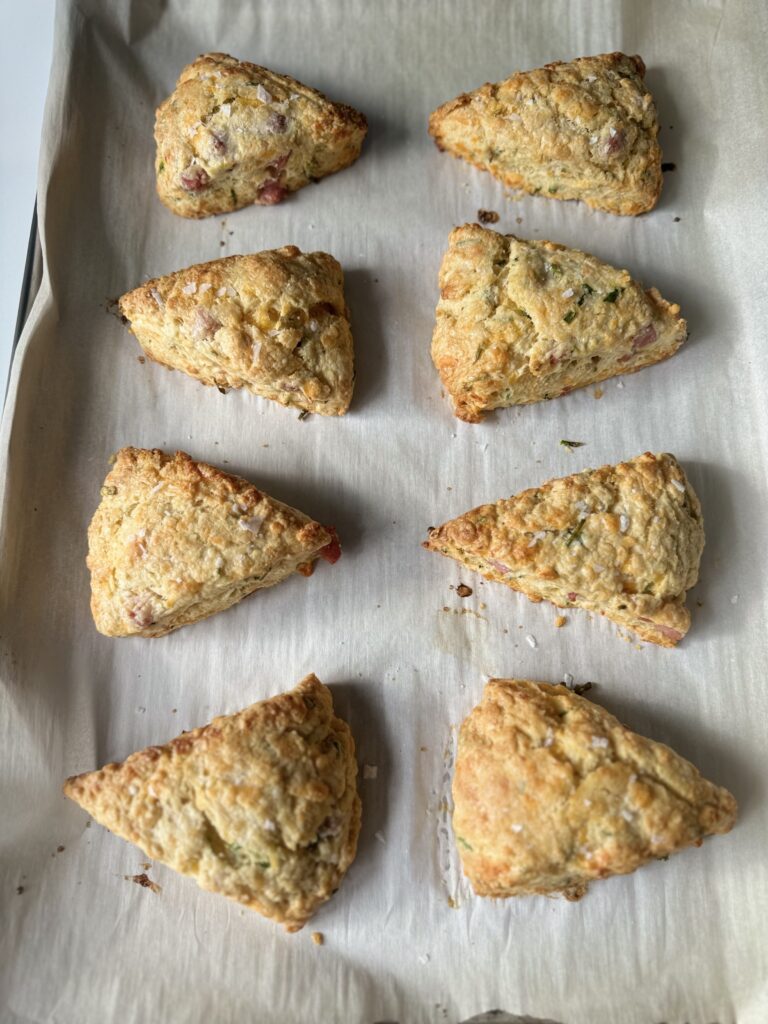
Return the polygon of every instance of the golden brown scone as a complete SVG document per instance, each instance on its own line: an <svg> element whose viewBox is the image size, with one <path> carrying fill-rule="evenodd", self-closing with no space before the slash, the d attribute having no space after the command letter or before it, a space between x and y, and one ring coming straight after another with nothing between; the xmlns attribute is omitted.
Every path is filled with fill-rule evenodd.
<svg viewBox="0 0 768 1024"><path fill-rule="evenodd" d="M354 352L348 312L344 297L342 268L332 256L321 252L303 254L295 245L244 256L233 256L193 266L150 281L121 297L118 309L148 356L165 366L182 371L210 386L242 388L281 404L325 415L344 415L350 404L354 380Z"/></svg>
<svg viewBox="0 0 768 1024"><path fill-rule="evenodd" d="M358 158L367 130L366 117L351 107L329 101L323 94L287 76L221 53L204 54L183 69L173 93L157 109L155 126L157 191L162 202L175 213L187 217L202 217L234 211L250 204L273 205L290 193L352 164Z"/></svg>
<svg viewBox="0 0 768 1024"><path fill-rule="evenodd" d="M104 635L156 637L226 609L254 591L277 584L296 571L308 576L318 555L333 563L341 554L335 532L263 493L247 481L191 459L188 454L125 447L119 451L101 489L102 499L89 526L87 565L91 572L91 609L97 629Z"/></svg>
<svg viewBox="0 0 768 1024"><path fill-rule="evenodd" d="M591 207L615 214L635 215L654 208L662 188L661 153L657 140L658 124L654 102L644 83L645 65L640 57L612 53L549 64L534 70L517 73L500 83L487 85L444 104L430 116L429 130L439 147L489 172L508 186L548 198L582 200Z"/></svg>
<svg viewBox="0 0 768 1024"><path fill-rule="evenodd" d="M465 566L522 593L535 602L546 600L559 607L580 607L597 612L656 644L671 648L689 631L690 614L684 603L686 591L695 585L705 537L699 501L677 460L671 455L646 453L631 460L553 480L496 503L481 506L430 531L424 547L453 558Z"/></svg>
<svg viewBox="0 0 768 1024"><path fill-rule="evenodd" d="M432 343L432 358L459 418L476 423L491 409L551 399L622 373L634 372L673 355L687 337L687 326L678 306L667 303L654 288L646 292L629 275L585 253L543 240L523 240L469 223L452 231L440 271L440 294Z"/></svg>
<svg viewBox="0 0 768 1024"><path fill-rule="evenodd" d="M68 779L63 792L114 834L139 846L145 854L196 880L200 888L229 897L296 932L337 889L355 856L362 807L356 790L357 769L352 735L346 723L334 715L331 693L313 674L290 691L213 720L210 725L187 732L163 746L149 747L118 763Z"/></svg>
<svg viewBox="0 0 768 1024"><path fill-rule="evenodd" d="M633 733L602 708L560 686L515 679L492 679L460 730L453 787L453 826L464 871L478 895L495 897L563 893L570 899L580 899L591 880L632 872L645 863L702 843L704 836L729 832L736 820L737 804L730 792L705 780L694 766L666 746Z"/></svg>

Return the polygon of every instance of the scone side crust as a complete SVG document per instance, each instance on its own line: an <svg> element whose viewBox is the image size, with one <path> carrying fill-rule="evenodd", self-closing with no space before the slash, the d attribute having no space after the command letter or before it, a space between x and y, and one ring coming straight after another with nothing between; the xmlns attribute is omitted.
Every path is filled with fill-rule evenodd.
<svg viewBox="0 0 768 1024"><path fill-rule="evenodd" d="M360 822L353 737L346 723L334 715L330 691L310 674L296 688L177 737L169 743L140 751L121 762L68 779L63 791L107 828L182 874L193 877L202 888L225 895L285 925L288 931L297 930L338 886L355 855Z"/></svg>
<svg viewBox="0 0 768 1024"><path fill-rule="evenodd" d="M205 54L183 69L173 93L157 108L155 126L157 191L162 202L176 214L194 218L229 212L251 204L270 205L281 201L288 194L350 165L358 158L368 128L364 115L349 106L329 101L324 95L286 75L222 54Z"/></svg>
<svg viewBox="0 0 768 1024"><path fill-rule="evenodd" d="M646 453L630 461L555 479L507 499L479 507L430 531L424 547L453 558L465 566L526 595L535 602L545 600L559 607L580 607L602 614L653 643L668 647L678 644L690 626L690 615L684 604L686 591L696 584L704 537L700 503L674 455Z"/></svg>
<svg viewBox="0 0 768 1024"><path fill-rule="evenodd" d="M430 116L429 129L440 150L445 150L494 175L509 187L558 199L580 199L594 208L621 215L636 215L655 207L662 187L661 152L657 142L658 126L654 102L643 82L645 67L640 58L613 53L554 63L529 71L516 73L502 82L484 85L441 106Z"/></svg>
<svg viewBox="0 0 768 1024"><path fill-rule="evenodd" d="M91 605L96 628L107 636L159 636L226 608L257 589L276 584L297 570L309 574L313 560L320 554L335 562L339 548L332 532L300 512L264 494L252 484L178 452L172 456L158 450L126 448L119 451L101 490L102 498L89 527L87 565L91 572Z"/></svg>
<svg viewBox="0 0 768 1024"><path fill-rule="evenodd" d="M630 872L648 861L700 844L704 836L729 832L736 818L736 802L728 791L705 780L694 766L666 746L631 732L604 709L562 687L516 679L493 679L461 727L453 785L454 809L453 824L463 868L478 895L497 896L562 893L578 898L591 880Z"/></svg>
<svg viewBox="0 0 768 1024"><path fill-rule="evenodd" d="M458 417L468 422L478 422L492 409L555 398L622 373L634 372L674 355L687 336L687 326L678 306L664 301L656 289L644 290L628 273L580 251L547 241L521 239L469 223L451 231L439 274L440 293L431 348L433 360Z"/></svg>
<svg viewBox="0 0 768 1024"><path fill-rule="evenodd" d="M242 388L285 405L324 415L342 415L349 409L354 383L354 352L348 309L345 302L343 272L336 258L322 252L304 254L295 245L243 256L233 256L196 265L148 281L119 299L120 311L145 353L155 361L219 388Z"/></svg>

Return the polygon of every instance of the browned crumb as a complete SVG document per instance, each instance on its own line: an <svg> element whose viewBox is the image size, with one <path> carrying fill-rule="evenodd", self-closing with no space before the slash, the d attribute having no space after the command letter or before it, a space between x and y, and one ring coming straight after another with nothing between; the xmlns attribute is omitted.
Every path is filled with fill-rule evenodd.
<svg viewBox="0 0 768 1024"><path fill-rule="evenodd" d="M139 356L137 357L138 361L142 364L145 364L146 360L144 356Z"/></svg>
<svg viewBox="0 0 768 1024"><path fill-rule="evenodd" d="M462 583L456 588L457 595L461 598L467 598L473 594L473 590L468 586Z"/></svg>
<svg viewBox="0 0 768 1024"><path fill-rule="evenodd" d="M324 933L317 931L310 934L313 943L318 946L322 946L324 943Z"/></svg>
<svg viewBox="0 0 768 1024"><path fill-rule="evenodd" d="M426 746L421 746L420 749L420 751L424 752L428 751L429 748Z"/></svg>
<svg viewBox="0 0 768 1024"><path fill-rule="evenodd" d="M582 684L577 684L572 687L573 691L576 695L580 696L589 691L593 686L592 682L588 681Z"/></svg>
<svg viewBox="0 0 768 1024"><path fill-rule="evenodd" d="M675 222L680 222L681 218L678 216L677 216L673 218L674 223Z"/></svg>
<svg viewBox="0 0 768 1024"><path fill-rule="evenodd" d="M140 864L140 866L144 871L148 871L151 867L151 863L147 862L144 862Z"/></svg>
<svg viewBox="0 0 768 1024"><path fill-rule="evenodd" d="M306 420L310 415L309 411L305 409L301 411L298 415L298 419L302 421Z"/></svg>
<svg viewBox="0 0 768 1024"><path fill-rule="evenodd" d="M661 164L661 169L663 173L674 171L676 170L676 164L673 162L665 162Z"/></svg>
<svg viewBox="0 0 768 1024"><path fill-rule="evenodd" d="M57 854L65 851L65 846L63 845L59 845L56 850Z"/></svg>
<svg viewBox="0 0 768 1024"><path fill-rule="evenodd" d="M566 624L568 620L566 616L562 615L558 615L555 620L555 626L558 628L562 628Z"/></svg>
<svg viewBox="0 0 768 1024"><path fill-rule="evenodd" d="M518 225L523 223L523 218L521 217L516 217L516 222Z"/></svg>
<svg viewBox="0 0 768 1024"><path fill-rule="evenodd" d="M450 612L450 608L447 606L443 606L442 611L447 613Z"/></svg>
<svg viewBox="0 0 768 1024"><path fill-rule="evenodd" d="M601 387L596 387L593 393L594 398L600 400L603 396L604 392Z"/></svg>
<svg viewBox="0 0 768 1024"><path fill-rule="evenodd" d="M500 217L498 213L491 210L479 209L477 212L478 219L481 224L490 224L499 222Z"/></svg>
<svg viewBox="0 0 768 1024"><path fill-rule="evenodd" d="M24 886L20 885L16 887L16 894L19 895L23 894L25 890Z"/></svg>
<svg viewBox="0 0 768 1024"><path fill-rule="evenodd" d="M137 875L125 875L124 880L132 881L136 884L149 889L154 893L158 894L161 890L160 885L150 879L145 872Z"/></svg>

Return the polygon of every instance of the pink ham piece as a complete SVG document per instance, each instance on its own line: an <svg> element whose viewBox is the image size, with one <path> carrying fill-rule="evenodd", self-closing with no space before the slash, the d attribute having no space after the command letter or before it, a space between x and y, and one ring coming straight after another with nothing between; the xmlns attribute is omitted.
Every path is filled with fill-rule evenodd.
<svg viewBox="0 0 768 1024"><path fill-rule="evenodd" d="M655 342L657 338L657 333L653 324L648 324L639 331L633 339L632 344L633 353Z"/></svg>
<svg viewBox="0 0 768 1024"><path fill-rule="evenodd" d="M222 325L205 307L198 306L195 311L195 316L192 325L192 332L198 340L212 337Z"/></svg>
<svg viewBox="0 0 768 1024"><path fill-rule="evenodd" d="M259 188L257 201L264 205L275 205L281 202L287 193L287 189L276 180L271 180L266 182Z"/></svg>
<svg viewBox="0 0 768 1024"><path fill-rule="evenodd" d="M200 191L208 186L210 179L206 171L202 168L191 164L186 170L181 173L180 180L183 188L188 191L193 192Z"/></svg>

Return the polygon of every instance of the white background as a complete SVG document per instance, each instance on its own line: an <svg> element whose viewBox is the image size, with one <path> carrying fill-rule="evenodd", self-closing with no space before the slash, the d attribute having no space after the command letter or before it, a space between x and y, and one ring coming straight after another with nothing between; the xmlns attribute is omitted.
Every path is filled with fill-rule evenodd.
<svg viewBox="0 0 768 1024"><path fill-rule="evenodd" d="M3 143L0 147L0 391L4 395L35 197L37 166L44 102L47 89L52 48L54 0L24 0L20 3L3 3L2 8L2 30L0 34L0 63L8 90L3 106L1 126Z"/></svg>

